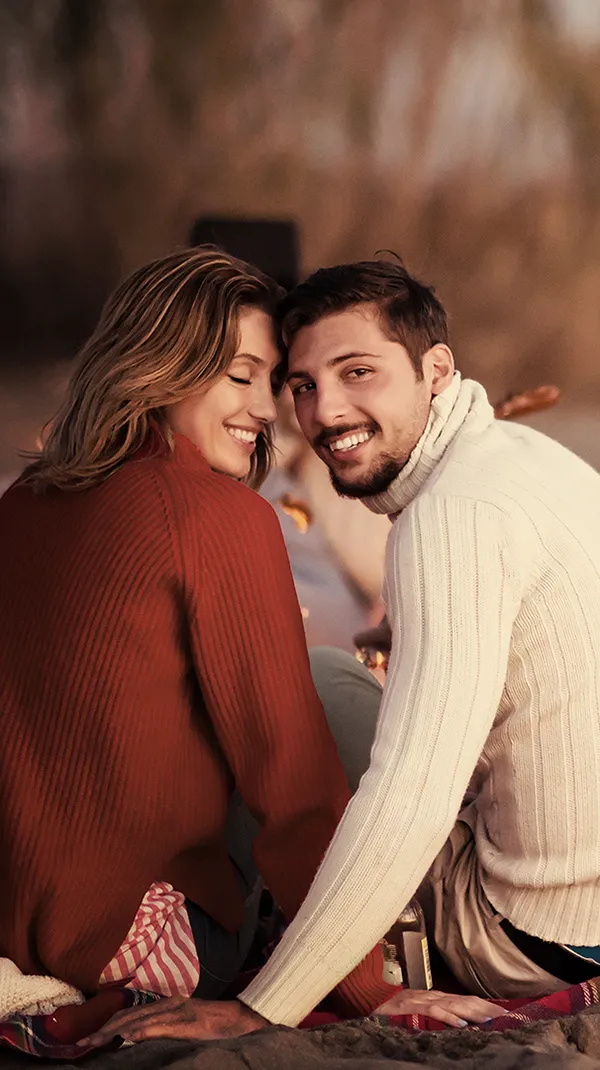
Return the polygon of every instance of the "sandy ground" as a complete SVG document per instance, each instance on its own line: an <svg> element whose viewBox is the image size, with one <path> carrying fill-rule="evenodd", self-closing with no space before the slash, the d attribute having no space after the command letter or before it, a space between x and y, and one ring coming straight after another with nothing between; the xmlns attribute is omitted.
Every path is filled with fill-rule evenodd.
<svg viewBox="0 0 600 1070"><path fill-rule="evenodd" d="M600 1008L596 1007L579 1015L547 1023L539 1022L519 1029L502 1033L467 1032L456 1030L434 1033L414 1033L381 1026L373 1021L350 1022L307 1031L272 1029L248 1037L212 1043L185 1041L153 1041L111 1053L101 1053L77 1063L53 1063L57 1070L79 1067L97 1070L156 1070L169 1067L179 1070L300 1070L322 1067L326 1070L373 1070L385 1060L401 1069L419 1065L427 1070L447 1070L458 1065L464 1070L600 1070ZM16 1055L0 1055L1 1070L21 1070L33 1064Z"/></svg>

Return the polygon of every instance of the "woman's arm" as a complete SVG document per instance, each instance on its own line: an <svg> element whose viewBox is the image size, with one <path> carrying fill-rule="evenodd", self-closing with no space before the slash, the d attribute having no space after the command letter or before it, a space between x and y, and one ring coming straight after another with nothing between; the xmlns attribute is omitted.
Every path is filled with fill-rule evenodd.
<svg viewBox="0 0 600 1070"><path fill-rule="evenodd" d="M305 897L350 796L343 769L311 676L302 619L279 521L270 505L257 495L233 484L236 494L223 493L209 532L202 530L202 565L188 607L194 662L212 724L242 797L261 825L254 847L255 863L287 918L293 918ZM383 979L383 958L377 947L341 985L338 994L348 1008L367 1013L394 991Z"/></svg>

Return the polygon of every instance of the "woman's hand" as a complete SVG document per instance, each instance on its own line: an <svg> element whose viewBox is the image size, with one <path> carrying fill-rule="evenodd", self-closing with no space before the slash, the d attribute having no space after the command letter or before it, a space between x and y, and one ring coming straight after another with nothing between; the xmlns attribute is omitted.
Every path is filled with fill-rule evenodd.
<svg viewBox="0 0 600 1070"><path fill-rule="evenodd" d="M111 1043L116 1036L133 1043L160 1037L207 1040L235 1037L261 1029L272 1024L238 1001L222 1002L180 997L172 997L142 1006L121 1011L114 1015L104 1026L91 1036L79 1042L81 1047L100 1047Z"/></svg>
<svg viewBox="0 0 600 1070"><path fill-rule="evenodd" d="M509 1012L494 1004L475 996L450 994L432 990L427 991L403 989L379 1007L375 1013L390 1015L424 1015L454 1027L463 1027L471 1023L482 1023Z"/></svg>

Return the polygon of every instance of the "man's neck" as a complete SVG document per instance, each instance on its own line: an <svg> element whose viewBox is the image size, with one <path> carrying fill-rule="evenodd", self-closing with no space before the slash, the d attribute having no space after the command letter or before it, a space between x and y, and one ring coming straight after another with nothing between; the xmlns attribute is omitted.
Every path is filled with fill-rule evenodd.
<svg viewBox="0 0 600 1070"><path fill-rule="evenodd" d="M426 428L404 468L383 492L362 500L372 512L388 514L393 518L421 493L428 479L457 435L468 429L472 432L486 428L494 419L493 410L481 385L471 380L462 380L459 372L455 372L452 382L446 390L433 398Z"/></svg>

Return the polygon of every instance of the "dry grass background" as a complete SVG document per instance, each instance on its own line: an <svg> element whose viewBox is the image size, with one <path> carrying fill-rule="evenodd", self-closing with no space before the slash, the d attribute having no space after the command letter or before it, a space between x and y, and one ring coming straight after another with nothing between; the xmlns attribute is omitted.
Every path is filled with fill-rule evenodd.
<svg viewBox="0 0 600 1070"><path fill-rule="evenodd" d="M322 0L104 0L102 4L68 0L0 0L0 176L4 241L0 257L3 320L0 468L7 468L55 403L57 362L68 359L114 280L141 262L185 242L191 220L202 212L296 218L301 226L305 268L370 255L382 247L397 250L414 270L434 282L451 311L455 347L462 370L483 380L495 401L510 391L552 380L565 391L562 424L572 427L581 417L593 436L600 397L600 11L593 0Z"/></svg>

